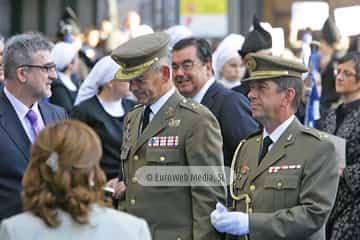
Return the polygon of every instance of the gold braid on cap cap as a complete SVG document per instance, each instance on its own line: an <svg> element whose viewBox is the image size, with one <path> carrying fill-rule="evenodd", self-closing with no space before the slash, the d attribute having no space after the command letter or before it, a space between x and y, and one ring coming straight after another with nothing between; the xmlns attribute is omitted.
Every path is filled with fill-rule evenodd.
<svg viewBox="0 0 360 240"><path fill-rule="evenodd" d="M140 65L129 68L126 68L125 64L121 65L123 68L123 72L124 74L128 74L138 72L140 72L146 69L150 66L160 60L158 59L160 58L156 57Z"/></svg>
<svg viewBox="0 0 360 240"><path fill-rule="evenodd" d="M290 72L286 70L271 70L269 71L258 71L252 72L251 77L260 77L265 76L263 77L280 76L290 76L301 77L302 75L301 73L291 72Z"/></svg>

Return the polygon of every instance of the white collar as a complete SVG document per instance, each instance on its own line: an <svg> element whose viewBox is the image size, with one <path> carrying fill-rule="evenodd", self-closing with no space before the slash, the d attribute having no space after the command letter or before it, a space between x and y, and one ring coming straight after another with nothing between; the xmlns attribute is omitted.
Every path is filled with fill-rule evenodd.
<svg viewBox="0 0 360 240"><path fill-rule="evenodd" d="M106 112L113 117L120 117L124 116L125 112L125 111L122 104L122 99L120 98L119 100L115 101L108 102L103 100L98 96L96 96L98 100L102 106L105 111Z"/></svg>
<svg viewBox="0 0 360 240"><path fill-rule="evenodd" d="M154 103L150 105L151 112L150 115L150 122L156 114L168 100L175 92L175 87L172 87L167 93L162 96Z"/></svg>
<svg viewBox="0 0 360 240"><path fill-rule="evenodd" d="M58 72L58 76L59 78L66 88L67 88L71 91L76 91L77 89L76 85L73 83L69 75L67 75L61 72Z"/></svg>
<svg viewBox="0 0 360 240"><path fill-rule="evenodd" d="M193 100L198 103L202 103L201 102L207 91L210 87L215 81L215 78L213 77L211 77L204 85L197 94L193 97L192 96L192 100Z"/></svg>
<svg viewBox="0 0 360 240"><path fill-rule="evenodd" d="M275 142L276 144L276 142L281 136L293 121L295 118L294 114L285 121L280 125L270 134L269 134L264 127L263 132L263 139L267 136L269 136L273 142L273 143L270 147L270 149Z"/></svg>

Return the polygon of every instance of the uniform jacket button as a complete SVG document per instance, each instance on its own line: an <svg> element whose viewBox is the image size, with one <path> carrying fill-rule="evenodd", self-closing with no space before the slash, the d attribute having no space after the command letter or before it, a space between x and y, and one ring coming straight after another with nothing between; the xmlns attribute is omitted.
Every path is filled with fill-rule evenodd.
<svg viewBox="0 0 360 240"><path fill-rule="evenodd" d="M136 155L132 158L136 161L139 160L139 156L137 155Z"/></svg>

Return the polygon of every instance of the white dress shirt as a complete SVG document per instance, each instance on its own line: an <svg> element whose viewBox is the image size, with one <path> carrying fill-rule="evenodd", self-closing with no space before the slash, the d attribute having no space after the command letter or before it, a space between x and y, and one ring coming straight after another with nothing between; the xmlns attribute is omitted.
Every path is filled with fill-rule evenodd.
<svg viewBox="0 0 360 240"><path fill-rule="evenodd" d="M154 117L157 113L167 101L175 92L175 87L172 88L172 89L168 91L165 95L161 96L156 102L150 105L151 112L150 114L149 123L151 122Z"/></svg>
<svg viewBox="0 0 360 240"><path fill-rule="evenodd" d="M210 87L215 81L215 78L213 77L209 79L200 90L193 98L192 96L192 100L193 100L198 103L202 103L201 102L206 93Z"/></svg>
<svg viewBox="0 0 360 240"><path fill-rule="evenodd" d="M284 122L280 125L270 134L269 134L264 127L263 132L263 139L267 136L271 137L270 138L273 142L268 148L270 152L270 150L272 147L285 131L293 121L295 117L296 116L292 115Z"/></svg>

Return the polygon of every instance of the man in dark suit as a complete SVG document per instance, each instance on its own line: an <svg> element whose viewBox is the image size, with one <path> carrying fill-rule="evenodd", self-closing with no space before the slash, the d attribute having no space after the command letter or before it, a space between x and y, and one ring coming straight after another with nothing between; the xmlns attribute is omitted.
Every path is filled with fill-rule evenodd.
<svg viewBox="0 0 360 240"><path fill-rule="evenodd" d="M237 235L237 237L228 239L274 240L283 239L325 240L325 224L334 203L337 190L338 178L338 165L335 155L335 145L329 141L327 134L303 126L294 116L301 97L303 85L301 77L307 70L304 65L277 57L251 53L244 58L250 73L249 83L250 89L249 96L253 116L262 123L264 129L242 141L237 148L231 170L230 192L233 199L232 212L219 203L211 215L211 220L217 231Z"/></svg>
<svg viewBox="0 0 360 240"><path fill-rule="evenodd" d="M174 80L176 87L181 94L186 97L191 98L195 101L204 105L210 109L220 123L221 130L224 142L223 148L224 156L224 162L225 166L230 166L233 154L238 143L244 138L257 130L258 126L256 122L252 117L250 112L249 103L246 97L239 93L227 89L213 79L212 62L212 54L210 45L205 39L189 38L180 41L175 44L172 51L172 64Z"/></svg>
<svg viewBox="0 0 360 240"><path fill-rule="evenodd" d="M28 163L30 146L39 131L46 125L50 123L65 118L65 111L61 108L53 105L41 100L52 95L50 88L52 81L56 78L55 67L50 55L51 44L39 34L21 34L13 37L8 40L5 47L4 54L5 84L0 93L0 152L1 157L0 166L0 221L5 218L12 216L22 211L21 199L20 195L21 189L21 180Z"/></svg>

